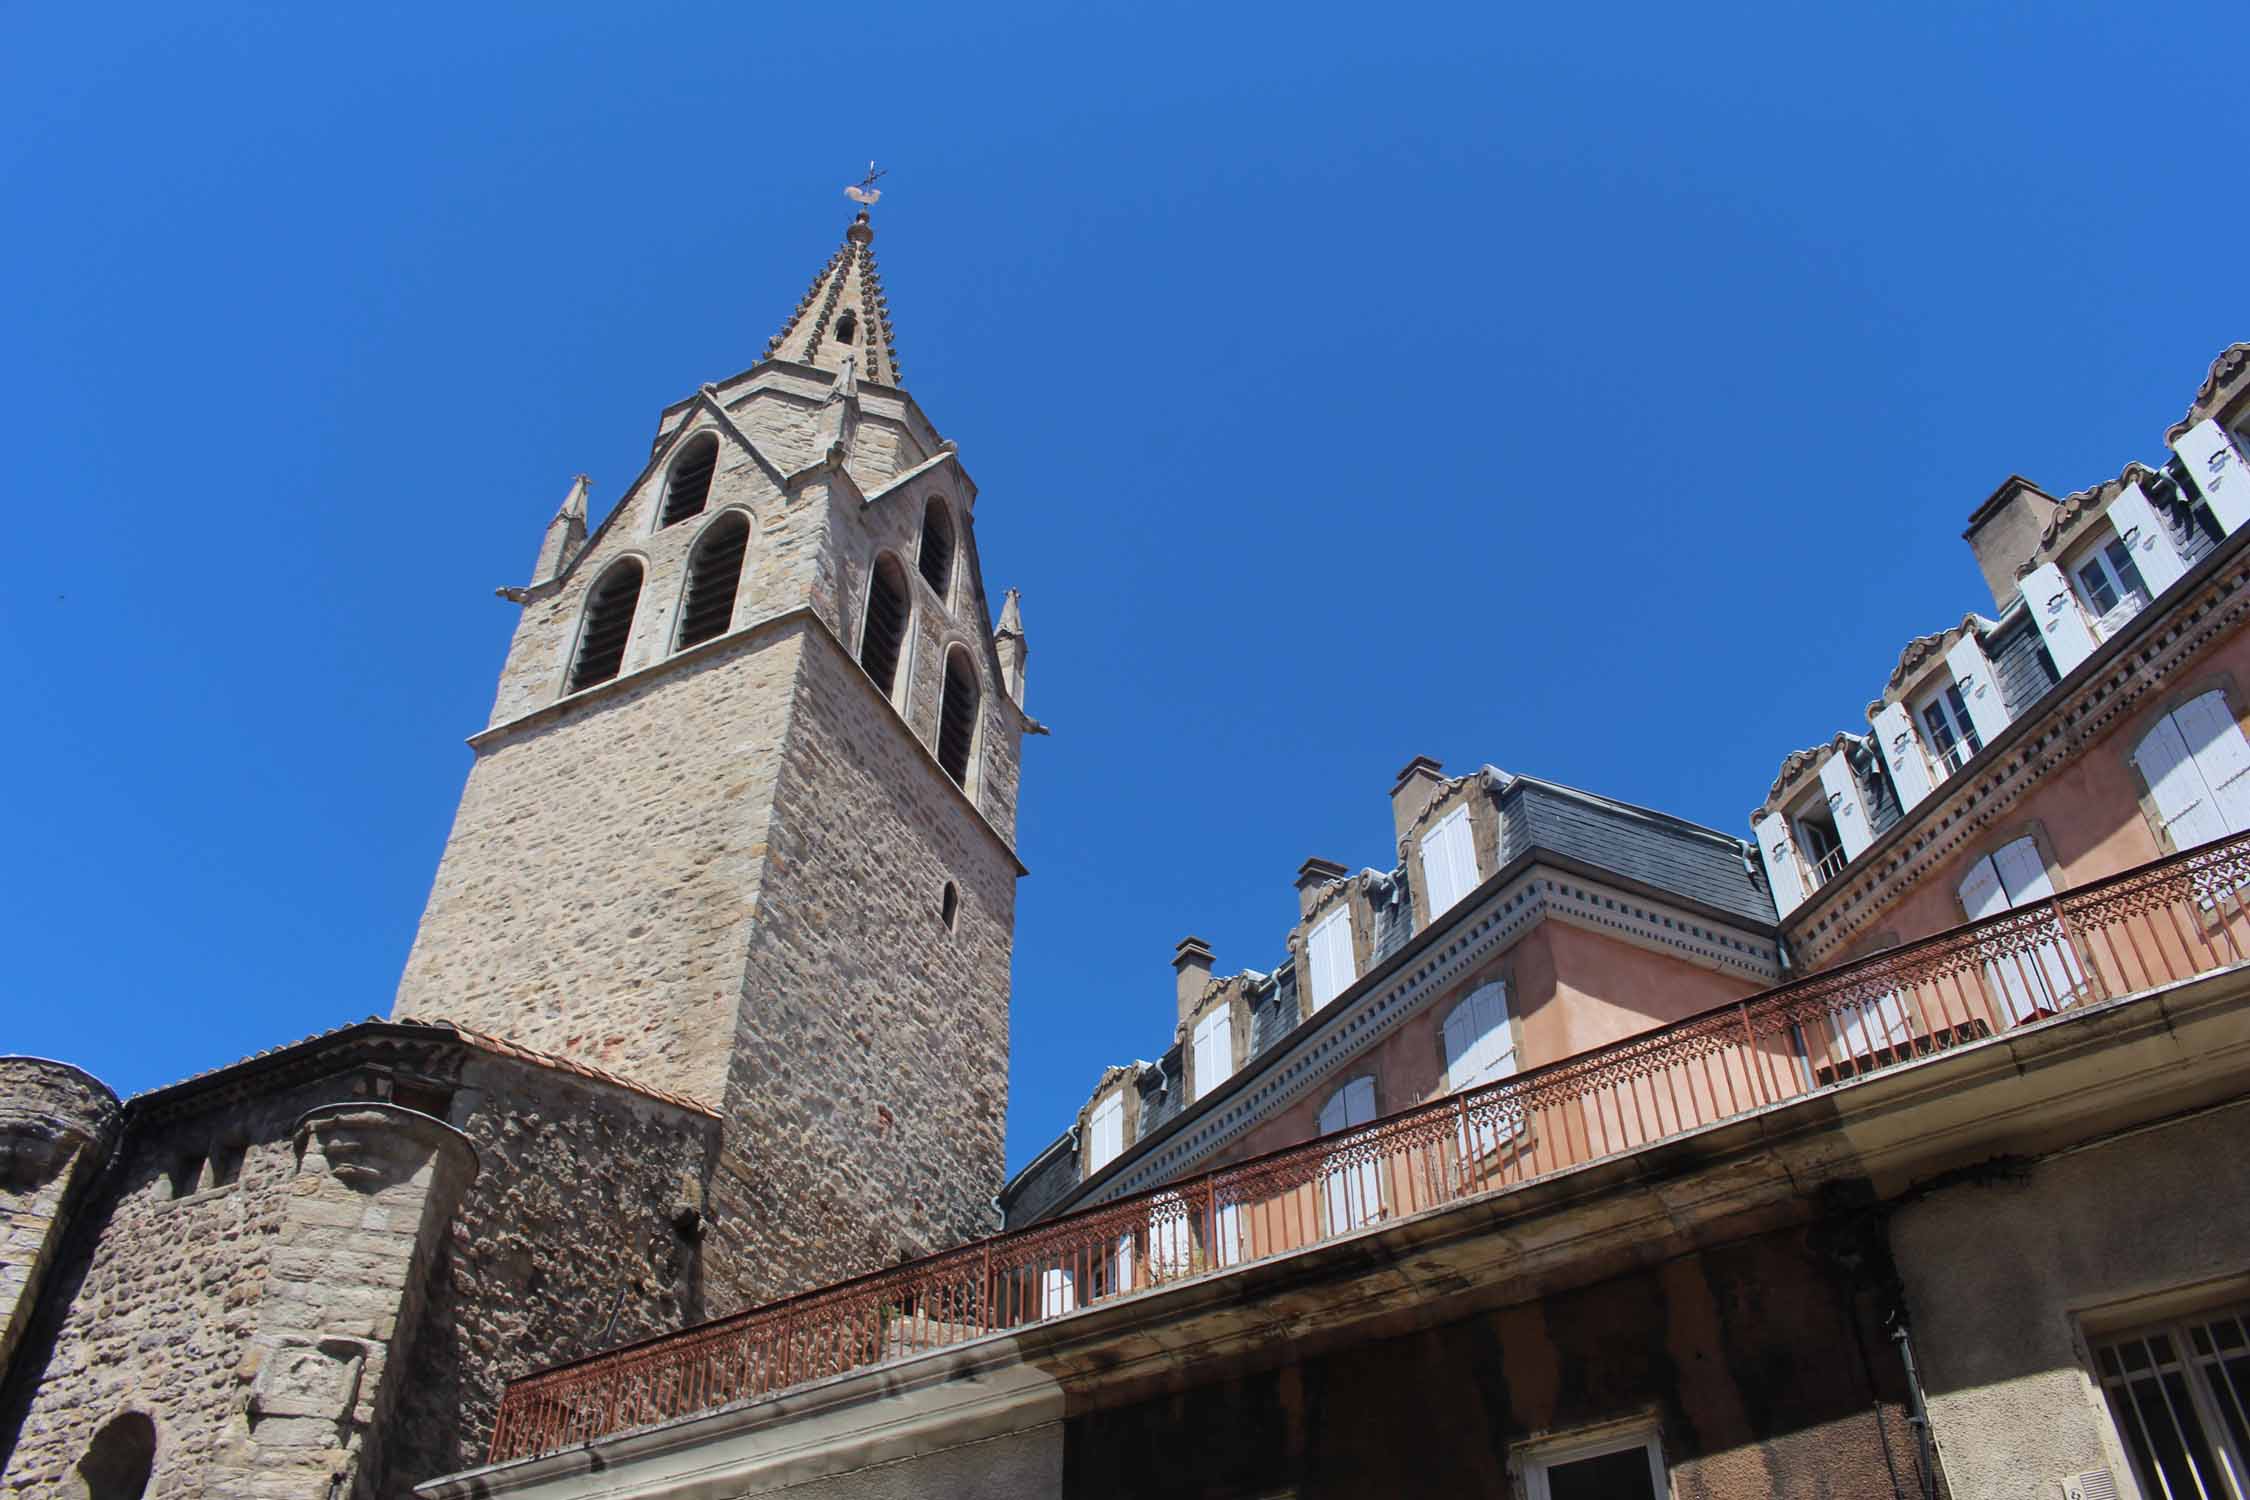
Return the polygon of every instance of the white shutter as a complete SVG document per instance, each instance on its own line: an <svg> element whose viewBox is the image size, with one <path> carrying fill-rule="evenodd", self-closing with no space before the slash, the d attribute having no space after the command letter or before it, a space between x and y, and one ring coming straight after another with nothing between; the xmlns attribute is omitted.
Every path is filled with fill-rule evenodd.
<svg viewBox="0 0 2250 1500"><path fill-rule="evenodd" d="M2002 847L1990 859L2004 890L2008 907L2018 908L2052 897L2053 889L2043 858L2031 838L2025 837Z"/></svg>
<svg viewBox="0 0 2250 1500"><path fill-rule="evenodd" d="M1233 1070L1231 1016L1229 1008L1223 1006L1199 1019L1193 1033L1194 1097L1200 1099L1230 1077Z"/></svg>
<svg viewBox="0 0 2250 1500"><path fill-rule="evenodd" d="M2035 1011L2061 1009L2082 983L2083 975L2075 954L2059 941L2051 940L2038 945L2020 959L1991 966L1997 968L2003 992L2009 997L2016 1021L2029 1019ZM2054 893L2049 873L2034 841L2027 836L2003 847L1992 856L1992 863L2001 878L2010 907L2021 908L2049 900ZM2059 936L2059 926L2049 926Z"/></svg>
<svg viewBox="0 0 2250 1500"><path fill-rule="evenodd" d="M1217 1263L1222 1266L1236 1265L1245 1257L1246 1245L1242 1227L1241 1210L1238 1204L1229 1203L1218 1208L1215 1217L1215 1228L1217 1236Z"/></svg>
<svg viewBox="0 0 2250 1500"><path fill-rule="evenodd" d="M1820 767L1819 776L1847 861L1857 857L1873 841L1869 816L1846 754L1836 753L1824 760Z"/></svg>
<svg viewBox="0 0 2250 1500"><path fill-rule="evenodd" d="M2137 482L2128 482L2105 514L2126 546L2152 596L2160 595L2185 572L2187 567L2175 545L2170 530Z"/></svg>
<svg viewBox="0 0 2250 1500"><path fill-rule="evenodd" d="M1112 1092L1096 1106L1090 1121L1091 1134L1089 1172L1097 1172L1122 1152L1122 1095Z"/></svg>
<svg viewBox="0 0 2250 1500"><path fill-rule="evenodd" d="M2196 486L2224 531L2230 534L2250 519L2250 474L2245 471L2244 457L2215 420L2207 419L2196 424L2173 445Z"/></svg>
<svg viewBox="0 0 2250 1500"><path fill-rule="evenodd" d="M1445 1017L1442 1026L1446 1063L1448 1091L1458 1091L1467 1086L1475 1071L1474 1055L1477 1043L1475 1006L1472 999L1457 1004Z"/></svg>
<svg viewBox="0 0 2250 1500"><path fill-rule="evenodd" d="M1910 810L1930 794L1932 787L1928 762L1905 706L1895 702L1886 705L1875 718L1872 728L1880 751L1891 773L1903 811Z"/></svg>
<svg viewBox="0 0 2250 1500"><path fill-rule="evenodd" d="M2057 671L2065 676L2094 652L2096 643L2073 591L2055 564L2046 562L2020 579L2020 592L2048 648Z"/></svg>
<svg viewBox="0 0 2250 1500"><path fill-rule="evenodd" d="M1317 1008L1327 1003L1349 986L1355 977L1349 907L1340 906L1311 930L1307 940L1313 1007Z"/></svg>
<svg viewBox="0 0 2250 1500"><path fill-rule="evenodd" d="M1496 980L1479 987L1453 1007L1443 1022L1449 1091L1457 1091L1487 1083L1512 1075L1515 1070L1515 1048L1508 1015L1505 984Z"/></svg>
<svg viewBox="0 0 2250 1500"><path fill-rule="evenodd" d="M2177 850L2184 851L2224 836L2228 829L2174 715L2166 715L2155 723L2133 752L2133 759L2147 783L2159 817Z"/></svg>
<svg viewBox="0 0 2250 1500"><path fill-rule="evenodd" d="M1421 842L1420 853L1423 877L1432 920L1472 891L1477 883L1477 870L1467 807L1459 807L1437 822Z"/></svg>
<svg viewBox="0 0 2250 1500"><path fill-rule="evenodd" d="M1778 813L1756 820L1754 828L1778 914L1784 916L1804 902L1806 895L1796 855L1785 818Z"/></svg>
<svg viewBox="0 0 2250 1500"><path fill-rule="evenodd" d="M1331 1156L1331 1168L1324 1177L1325 1218L1329 1234L1340 1234L1375 1220L1382 1213L1381 1174L1375 1159L1348 1160ZM1322 1108L1319 1128L1323 1136L1366 1124L1374 1118L1375 1095L1371 1078L1354 1078L1335 1092Z"/></svg>
<svg viewBox="0 0 2250 1500"><path fill-rule="evenodd" d="M1988 746L2006 729L2009 717L1993 670L1974 631L1966 631L1947 652L1947 664L1967 706L1971 722L1982 742Z"/></svg>
<svg viewBox="0 0 2250 1500"><path fill-rule="evenodd" d="M2250 748L2221 691L2214 690L2186 703L2171 715L2213 799L2222 834L2250 831Z"/></svg>
<svg viewBox="0 0 2250 1500"><path fill-rule="evenodd" d="M1958 888L1959 899L1966 915L1972 921L1999 915L2008 909L2008 901L2003 883L1991 859L1987 857L1979 859L1964 876Z"/></svg>

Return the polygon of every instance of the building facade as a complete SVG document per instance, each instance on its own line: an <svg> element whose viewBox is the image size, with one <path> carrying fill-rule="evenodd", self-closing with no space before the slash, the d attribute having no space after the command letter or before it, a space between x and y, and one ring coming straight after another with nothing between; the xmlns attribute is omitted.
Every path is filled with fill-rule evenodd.
<svg viewBox="0 0 2250 1500"><path fill-rule="evenodd" d="M994 623L974 540L975 483L901 383L889 312L862 213L755 366L664 410L647 464L591 532L582 476L546 530L529 585L500 591L521 614L392 1013L125 1101L67 1064L0 1058L7 1262L0 1279L0 1494L390 1496L482 1458L508 1375L948 1246L989 1229L1002 1166L1019 761L1026 641L1012 595Z"/></svg>
<svg viewBox="0 0 2250 1500"><path fill-rule="evenodd" d="M2017 477L1972 513L1968 530L1995 608L1910 643L1856 732L1788 756L1743 840L1536 778L1410 762L1392 792L1393 849L1376 869L1309 859L1298 874L1298 918L1272 968L1219 975L1208 944L1183 940L1157 1059L1107 1069L1073 1123L1008 1184L1001 1236L535 1374L511 1386L491 1464L424 1487L426 1496L949 1495L1452 1496L2250 1496L2250 1179L2234 1163L2250 1100L2250 773L2239 682L2250 614L2250 345L2223 353L2154 464L2057 501Z"/></svg>

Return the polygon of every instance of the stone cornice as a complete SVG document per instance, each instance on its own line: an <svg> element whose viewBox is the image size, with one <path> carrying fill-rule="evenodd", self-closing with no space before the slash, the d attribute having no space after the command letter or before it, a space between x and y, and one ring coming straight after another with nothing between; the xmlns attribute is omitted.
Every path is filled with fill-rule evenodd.
<svg viewBox="0 0 2250 1500"><path fill-rule="evenodd" d="M2221 393L2250 372L2250 343L2236 343L2221 352L2213 362L2185 416L2166 430L2166 443L2175 442L2199 421L2214 416L2231 402L2228 396Z"/></svg>
<svg viewBox="0 0 2250 1500"><path fill-rule="evenodd" d="M1825 967L1847 943L1870 931L1898 897L1982 834L2056 770L2067 764L2216 639L2250 616L2250 527L2232 535L2054 688L2037 705L1877 839L1828 888L1785 918L1784 932L1810 968Z"/></svg>

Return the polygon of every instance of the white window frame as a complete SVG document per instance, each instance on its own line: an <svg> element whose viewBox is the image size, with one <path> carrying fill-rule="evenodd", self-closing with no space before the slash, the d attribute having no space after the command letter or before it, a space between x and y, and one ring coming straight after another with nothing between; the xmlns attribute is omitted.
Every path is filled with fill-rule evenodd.
<svg viewBox="0 0 2250 1500"><path fill-rule="evenodd" d="M1422 875L1427 892L1429 918L1432 922L1474 890L1479 880L1468 806L1458 806L1435 823L1419 844Z"/></svg>
<svg viewBox="0 0 2250 1500"><path fill-rule="evenodd" d="M1235 1070L1231 1008L1221 1006L1209 1012L1197 1022L1192 1034L1193 1062L1193 1099L1199 1100L1232 1076ZM1223 1053L1223 1066L1214 1067L1210 1059Z"/></svg>
<svg viewBox="0 0 2250 1500"><path fill-rule="evenodd" d="M2203 1477L2213 1500L2242 1500L2234 1486L2247 1471L2250 1455L2238 1452L2218 1401L2242 1399L2243 1392L2214 1390L2212 1369L2219 1356L2197 1353L2192 1335L2200 1328L2250 1319L2250 1308L2237 1305L2212 1308L2097 1335L2086 1333L2086 1350L2091 1359L2090 1374L2101 1399L2105 1415L2139 1492L2146 1498L2164 1495L2161 1481L2154 1488L2140 1471L2132 1435L2119 1420L2120 1398L2138 1424L2152 1419L2175 1421L2192 1414L2219 1471ZM2169 1363L2153 1362L2142 1371L2108 1374L2103 1354L2157 1336L2164 1336L2172 1346ZM2185 1412L2173 1409L2167 1396L2160 1413L2130 1392L2133 1374L2178 1374L2189 1398ZM2222 1369L2215 1378L2227 1379Z"/></svg>
<svg viewBox="0 0 2250 1500"><path fill-rule="evenodd" d="M1349 988L1356 979L1349 901L1344 901L1307 932L1308 988L1314 1010L1323 1007Z"/></svg>
<svg viewBox="0 0 2250 1500"><path fill-rule="evenodd" d="M1089 1118L1088 1176L1097 1173L1123 1153L1123 1092L1114 1090L1097 1103Z"/></svg>
<svg viewBox="0 0 2250 1500"><path fill-rule="evenodd" d="M1965 696L1954 678L1949 673L1942 681L1915 699L1913 709L1914 727L1926 746L1931 763L1941 772L1941 780L1959 769L1982 750L1982 741L1968 712ZM1939 745L1928 714L1934 707L1954 740L1951 747Z"/></svg>
<svg viewBox="0 0 2250 1500"><path fill-rule="evenodd" d="M1647 1456L1653 1494L1663 1500L1672 1495L1663 1458L1660 1435L1652 1422L1636 1422L1628 1426L1612 1427L1605 1431L1555 1439L1518 1448L1513 1460L1524 1482L1527 1500L1551 1500L1549 1473L1553 1468L1624 1451L1643 1449Z"/></svg>
<svg viewBox="0 0 2250 1500"><path fill-rule="evenodd" d="M2069 571L2070 584L2084 604L2097 638L2106 640L2115 630L2145 607L2151 597L2123 540L2112 533L2073 563ZM2105 611L2083 575L2090 569L2100 575L2101 584L2113 595L2113 602ZM2133 582L2127 582L2124 569L2131 567Z"/></svg>

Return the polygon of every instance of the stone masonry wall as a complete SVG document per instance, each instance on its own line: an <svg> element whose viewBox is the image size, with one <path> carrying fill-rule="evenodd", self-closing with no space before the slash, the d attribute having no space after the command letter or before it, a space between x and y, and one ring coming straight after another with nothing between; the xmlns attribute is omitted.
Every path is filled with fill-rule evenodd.
<svg viewBox="0 0 2250 1500"><path fill-rule="evenodd" d="M50 1346L24 1348L23 1358L41 1361L0 1485L0 1495L55 1494L101 1425L128 1409L148 1413L159 1434L151 1496L325 1493L330 1473L351 1470L394 1328L391 1317L408 1281L420 1207L433 1183L388 1175L364 1189L328 1181L325 1158L313 1152L312 1172L301 1171L296 1121L315 1106L371 1099L375 1080L362 1069L168 1121L136 1123L124 1141L116 1177L86 1211L101 1227L87 1259L57 1266L49 1297L61 1314ZM301 1444L305 1376L325 1363L338 1366L320 1388L339 1404L311 1422L332 1434L325 1443ZM284 1472L308 1463L320 1476L309 1492L269 1473L277 1466ZM362 1223L364 1193L388 1191L400 1198ZM308 1351L301 1369L279 1371L271 1356L280 1348ZM330 1306L331 1293L361 1298L351 1309ZM282 1422L260 1437L264 1417Z"/></svg>
<svg viewBox="0 0 2250 1500"><path fill-rule="evenodd" d="M764 872L764 839L796 665L791 638L750 635L673 670L515 734L479 755L393 1007L396 1017L448 1018L556 1053L583 1058L642 1083L715 1103L721 1092L745 950Z"/></svg>
<svg viewBox="0 0 2250 1500"><path fill-rule="evenodd" d="M108 1162L120 1116L119 1102L110 1090L77 1068L36 1058L0 1057L0 1373L5 1371L30 1319L41 1284L69 1227L71 1213Z"/></svg>
<svg viewBox="0 0 2250 1500"><path fill-rule="evenodd" d="M805 623L788 746L769 836L773 869L760 898L726 1100L728 1135L713 1193L712 1312L722 1312L950 1244L995 1227L989 1200L1000 1184L1007 1073L1009 969L1016 874L1012 854L968 816L959 792L936 768L861 672L815 624ZM939 916L946 880L958 882L961 906L950 932Z"/></svg>
<svg viewBox="0 0 2250 1500"><path fill-rule="evenodd" d="M717 1121L624 1090L572 1078L538 1066L478 1054L462 1070L448 1118L474 1142L484 1168L454 1217L430 1278L404 1404L390 1439L386 1495L404 1500L418 1481L483 1464L505 1380L540 1367L700 1321L704 1315L700 1245L703 1192L717 1142Z"/></svg>

